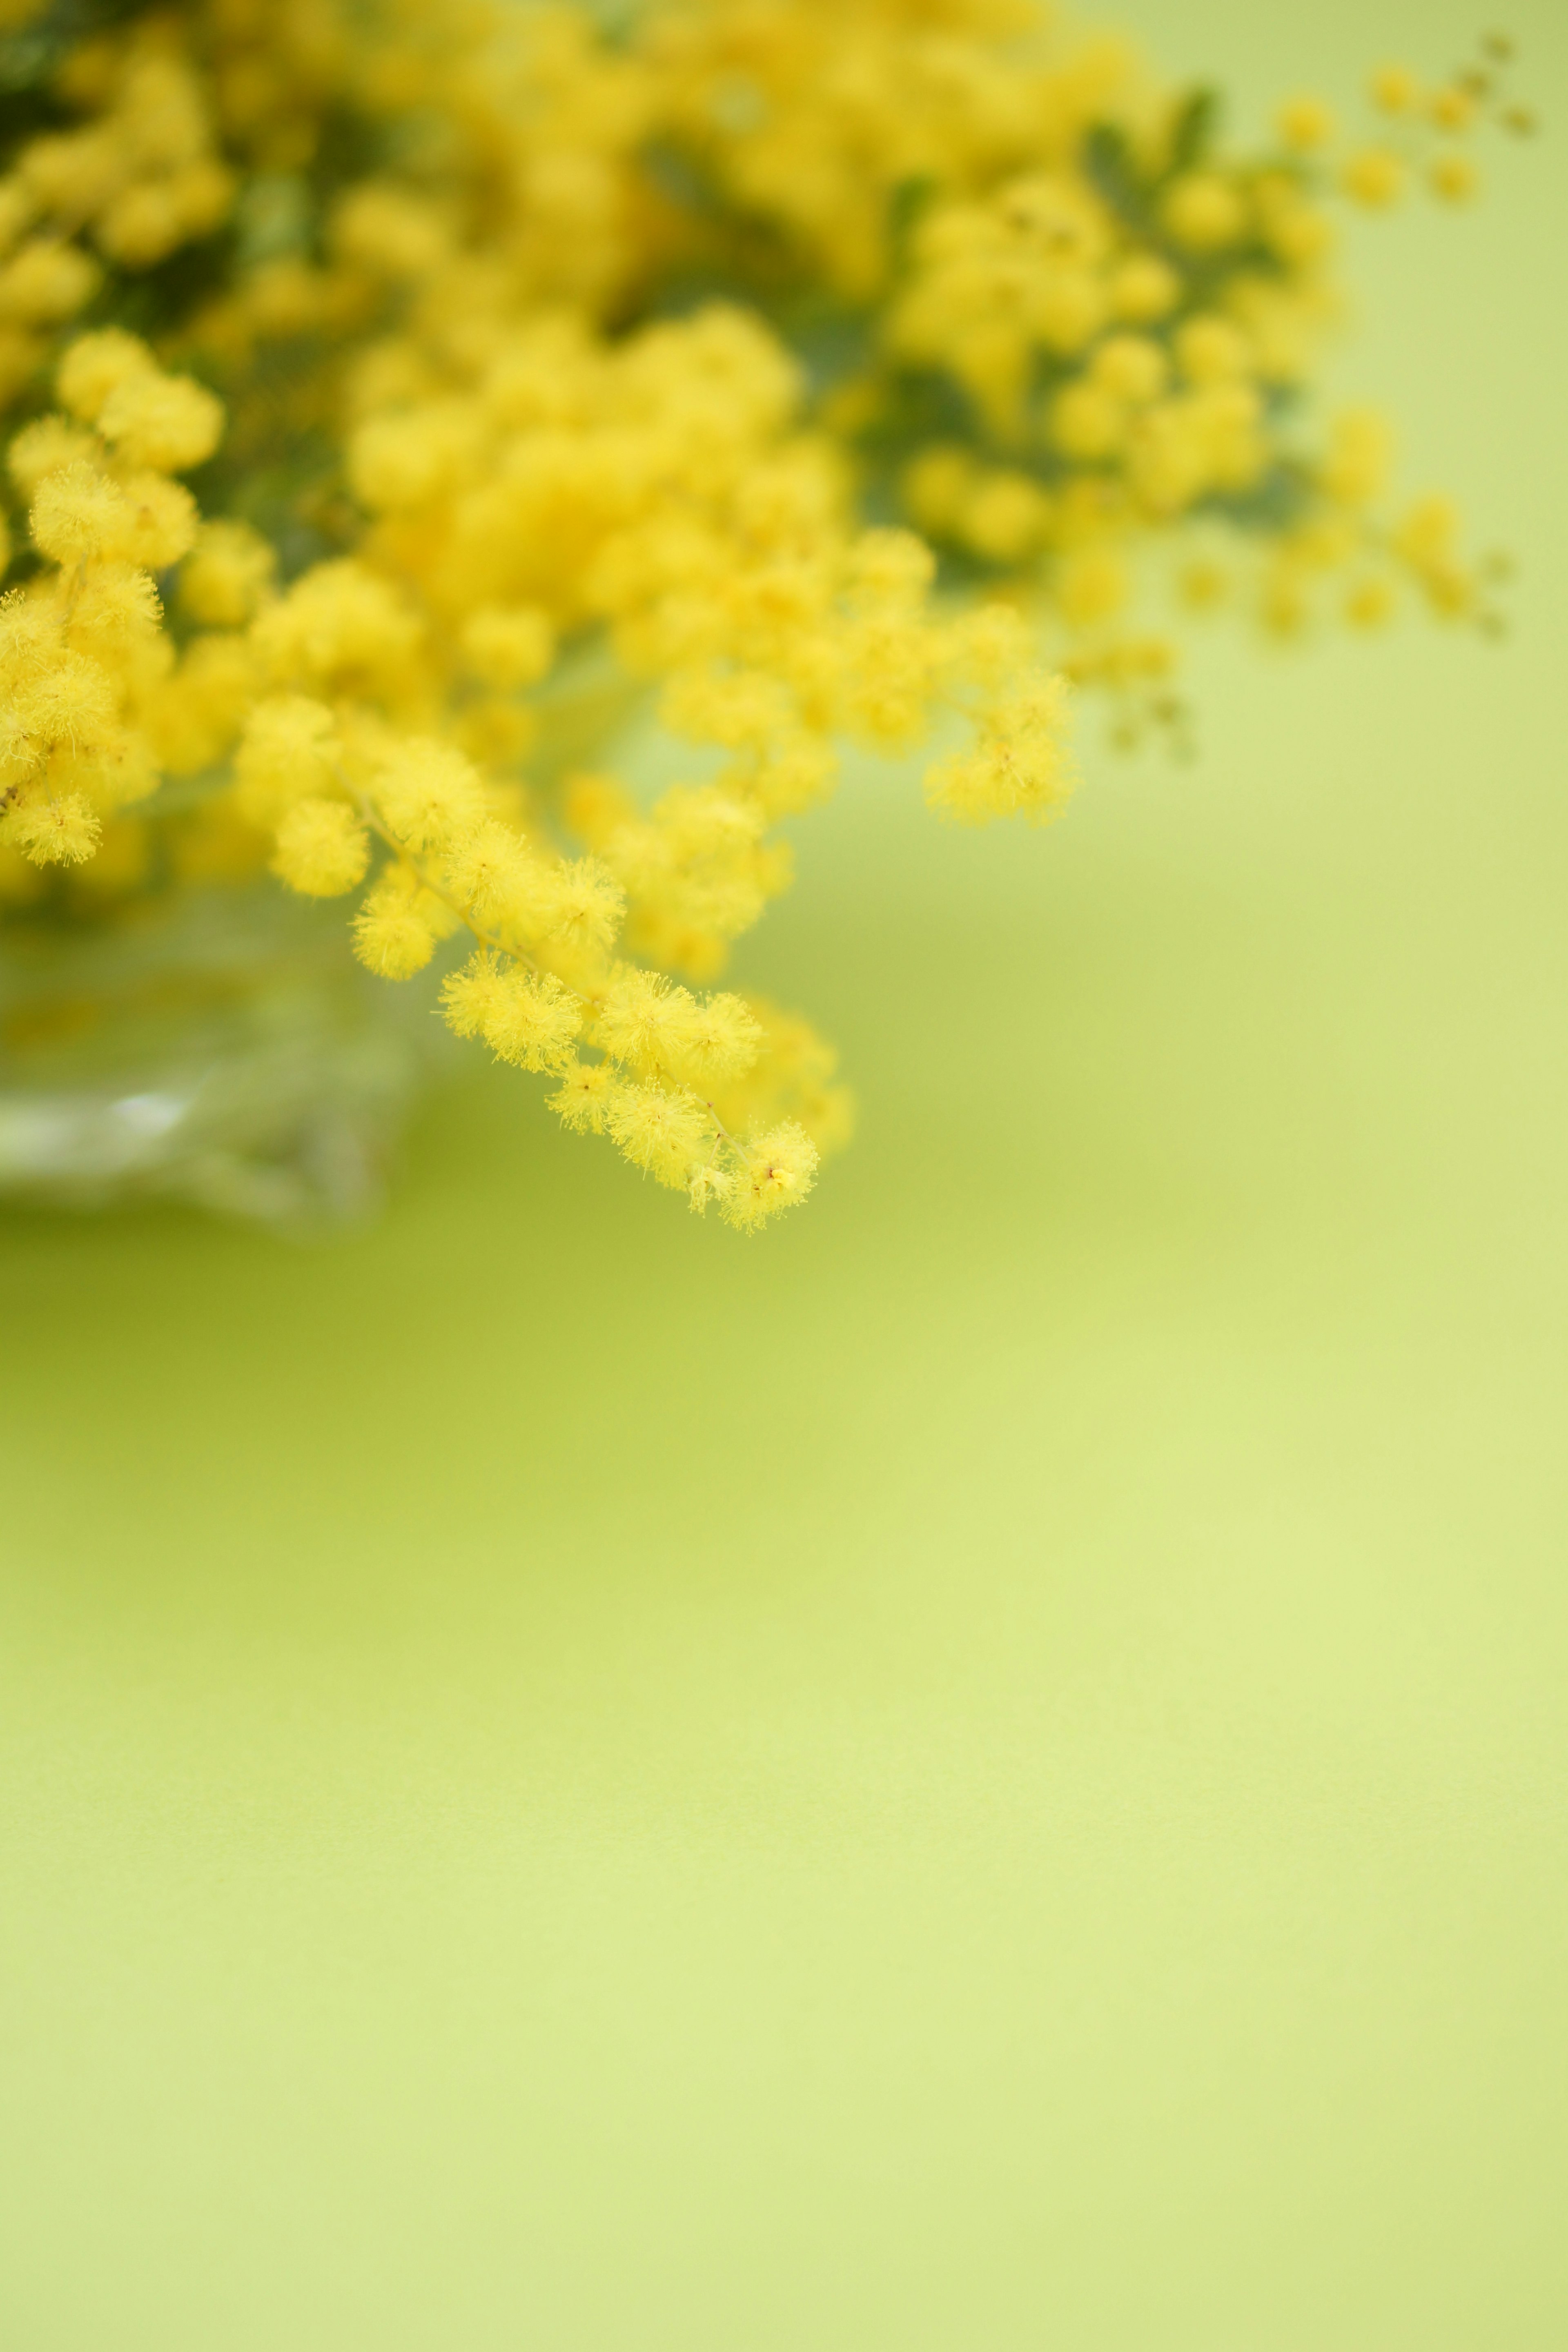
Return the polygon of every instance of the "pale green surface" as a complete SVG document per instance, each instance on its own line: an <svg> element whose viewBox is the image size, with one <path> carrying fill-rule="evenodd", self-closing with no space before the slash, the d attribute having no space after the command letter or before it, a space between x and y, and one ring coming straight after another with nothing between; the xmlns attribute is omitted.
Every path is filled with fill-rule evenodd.
<svg viewBox="0 0 1568 2352"><path fill-rule="evenodd" d="M1564 867L1561 239L1568 89L1553 9L1517 11L1560 128L1473 220L1378 230L1364 270L1382 314L1343 370L1401 401L1415 483L1446 476L1528 561L1521 639L1502 655L1423 635L1261 666L1218 649L1199 664L1208 750L1194 772L1100 766L1068 825L1044 837L942 835L888 787L822 826L752 969L802 995L845 1043L866 1103L864 1139L793 1227L744 1245L549 1128L529 1083L478 1076L426 1121L387 1224L332 1252L300 1253L170 1215L99 1226L19 1220L2 1232L5 2117L0 2131L0 2338L11 2352L1538 2352L1568 2332L1564 1815ZM1400 44L1439 58L1462 9L1369 8L1289 31L1209 0L1165 47L1289 86Z"/></svg>

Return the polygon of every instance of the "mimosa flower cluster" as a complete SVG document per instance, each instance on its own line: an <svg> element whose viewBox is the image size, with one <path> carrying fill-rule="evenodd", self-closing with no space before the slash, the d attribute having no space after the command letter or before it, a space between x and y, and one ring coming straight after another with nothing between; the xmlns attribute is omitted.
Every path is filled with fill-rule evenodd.
<svg viewBox="0 0 1568 2352"><path fill-rule="evenodd" d="M1302 438L1292 420L1331 312L1330 192L1384 206L1415 169L1449 202L1475 185L1463 140L1484 120L1522 130L1494 54L1430 92L1392 68L1373 86L1386 137L1340 153L1323 105L1290 100L1266 152L1238 158L1219 142L1210 98L1164 90L1119 42L1065 37L1010 0L653 0L612 33L584 6L205 0L160 9L6 5L0 42L24 122L0 173L0 369L16 541L0 617L0 895L13 921L108 919L151 894L255 879L343 903L354 954L394 983L437 964L447 1024L547 1085L560 1119L743 1230L803 1200L849 1120L830 1051L801 1018L715 983L792 871L784 825L832 791L844 747L927 754L925 797L949 821L1051 820L1070 793L1069 688L1106 688L1131 724L1176 719L1170 635L1136 620L1136 565L1170 554L1191 606L1246 580L1271 627L1296 628L1331 581L1352 622L1381 622L1406 583L1444 617L1487 615L1486 592L1440 499L1386 511L1387 430L1357 414ZM639 798L605 754L638 697L681 753L682 781Z"/></svg>

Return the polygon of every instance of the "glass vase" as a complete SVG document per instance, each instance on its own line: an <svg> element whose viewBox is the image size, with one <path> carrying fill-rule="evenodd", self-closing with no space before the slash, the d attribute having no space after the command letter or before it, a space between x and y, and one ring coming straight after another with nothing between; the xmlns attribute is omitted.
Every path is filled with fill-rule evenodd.
<svg viewBox="0 0 1568 2352"><path fill-rule="evenodd" d="M342 905L312 905L267 885L181 890L86 920L60 911L7 912L0 926L0 1197L91 1211L147 1199L174 1199L280 1229L306 1230L364 1218L382 1200L387 1168L408 1104L437 1050L430 988L393 989L361 971L349 952Z"/></svg>

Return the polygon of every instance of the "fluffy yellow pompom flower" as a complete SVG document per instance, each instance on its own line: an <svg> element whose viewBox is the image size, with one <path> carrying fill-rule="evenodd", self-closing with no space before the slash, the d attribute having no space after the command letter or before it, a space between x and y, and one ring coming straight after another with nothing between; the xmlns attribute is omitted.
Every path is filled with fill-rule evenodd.
<svg viewBox="0 0 1568 2352"><path fill-rule="evenodd" d="M364 966L379 977L398 982L410 978L429 964L439 938L453 925L447 912L407 867L396 864L386 868L369 891L352 925L354 952Z"/></svg>
<svg viewBox="0 0 1568 2352"><path fill-rule="evenodd" d="M154 356L142 339L113 327L79 337L65 352L56 376L60 399L72 415L91 425L97 423L108 399L132 378L159 373Z"/></svg>
<svg viewBox="0 0 1568 2352"><path fill-rule="evenodd" d="M332 244L341 256L374 273L395 281L421 278L437 269L451 252L450 229L429 201L392 183L365 183L338 205L331 226Z"/></svg>
<svg viewBox="0 0 1568 2352"><path fill-rule="evenodd" d="M744 1164L737 1176L731 1178L719 1195L721 1211L726 1221L742 1231L755 1231L774 1215L803 1202L814 1187L820 1154L809 1136L796 1123L785 1122L747 1144ZM693 1187L693 1206L702 1206Z"/></svg>
<svg viewBox="0 0 1568 2352"><path fill-rule="evenodd" d="M698 1098L683 1091L670 1091L655 1083L619 1087L608 1099L605 1121L609 1135L630 1162L670 1189L686 1189L698 1160L710 1153L717 1136L710 1116Z"/></svg>
<svg viewBox="0 0 1568 2352"><path fill-rule="evenodd" d="M84 796L79 793L68 793L28 801L7 811L0 822L0 842L20 852L34 865L80 865L94 856L101 837L101 823Z"/></svg>
<svg viewBox="0 0 1568 2352"><path fill-rule="evenodd" d="M124 647L151 639L158 629L163 609L155 583L148 572L121 561L105 561L90 566L78 586L71 609L70 625L73 636Z"/></svg>
<svg viewBox="0 0 1568 2352"><path fill-rule="evenodd" d="M440 877L446 889L479 926L529 938L538 931L544 883L541 864L517 833L499 821L482 817L469 824L452 821L449 833L437 832L436 825L446 818L428 821L420 814L410 819L405 802L398 804L402 814L389 818L395 831L415 848L445 842Z"/></svg>
<svg viewBox="0 0 1568 2352"><path fill-rule="evenodd" d="M61 416L46 415L25 426L11 442L7 453L7 468L20 494L30 503L43 479L77 463L92 463L99 453L95 436Z"/></svg>
<svg viewBox="0 0 1568 2352"><path fill-rule="evenodd" d="M742 1076L756 1064L763 1041L763 1032L749 1006L738 996L724 992L698 1002L686 1017L667 1065L674 1076L694 1087L709 1087Z"/></svg>
<svg viewBox="0 0 1568 2352"><path fill-rule="evenodd" d="M443 985L441 1001L448 1024L458 1036L483 1038L499 1058L531 1072L562 1069L583 1023L580 1004L552 974L538 975L505 962L489 950L480 950L461 971L450 976Z"/></svg>
<svg viewBox="0 0 1568 2352"><path fill-rule="evenodd" d="M56 379L61 398L75 415L94 425L101 438L130 466L163 473L184 471L210 457L222 437L225 419L222 403L191 378L164 374L141 340L113 329L79 338L64 355Z"/></svg>
<svg viewBox="0 0 1568 2352"><path fill-rule="evenodd" d="M409 663L417 656L422 632L418 619L395 584L356 559L347 558L316 565L293 583L287 594L259 614L252 635L258 653L278 683L326 693L395 695L407 688Z"/></svg>
<svg viewBox="0 0 1568 2352"><path fill-rule="evenodd" d="M935 763L928 772L925 786L927 803L940 815L962 824L982 824L998 817L1021 815L1035 823L1049 822L1062 812L1075 783L1066 740L1067 684L1060 677L1042 677L996 701L982 713L979 740L973 749Z"/></svg>
<svg viewBox="0 0 1568 2352"><path fill-rule="evenodd" d="M1342 175L1345 191L1358 203L1371 210L1387 209L1398 201L1405 184L1405 169L1399 156L1385 149L1368 149L1352 158L1346 165Z"/></svg>
<svg viewBox="0 0 1568 2352"><path fill-rule="evenodd" d="M1054 511L1048 495L1026 474L1013 469L999 468L980 474L961 499L952 520L951 530L965 547L993 562L1020 563L1045 545Z"/></svg>
<svg viewBox="0 0 1568 2352"><path fill-rule="evenodd" d="M1429 176L1434 192L1447 203L1464 203L1472 199L1480 188L1480 178L1476 167L1468 157L1457 154L1440 155L1431 165Z"/></svg>
<svg viewBox="0 0 1568 2352"><path fill-rule="evenodd" d="M1327 453L1319 476L1330 497L1351 507L1366 506L1382 492L1389 474L1393 454L1392 434L1385 419L1374 410L1361 409L1343 412L1331 426Z"/></svg>
<svg viewBox="0 0 1568 2352"><path fill-rule="evenodd" d="M548 1107L554 1110L568 1129L581 1133L604 1134L610 1104L617 1087L614 1066L607 1062L584 1063L574 1058L563 1066L560 1088L547 1098Z"/></svg>
<svg viewBox="0 0 1568 2352"><path fill-rule="evenodd" d="M1393 617L1397 601L1393 584L1385 579L1373 578L1355 583L1345 597L1345 614L1352 625L1359 629L1373 630L1382 627Z"/></svg>
<svg viewBox="0 0 1568 2352"><path fill-rule="evenodd" d="M1370 93L1375 105L1383 111L1392 115L1406 115L1415 109L1420 98L1420 87L1416 76L1405 65L1394 63L1381 67L1372 77Z"/></svg>
<svg viewBox="0 0 1568 2352"><path fill-rule="evenodd" d="M1056 446L1070 457L1087 460L1106 457L1119 446L1125 433L1126 413L1122 403L1100 383L1086 378L1068 384L1057 396L1051 407L1051 434Z"/></svg>
<svg viewBox="0 0 1568 2352"><path fill-rule="evenodd" d="M101 272L87 254L52 235L31 239L8 261L0 266L0 319L31 326L57 325L79 312L99 286Z"/></svg>
<svg viewBox="0 0 1568 2352"><path fill-rule="evenodd" d="M483 420L460 404L447 404L369 419L353 435L347 449L349 479L356 497L373 512L391 515L419 510L472 479L484 450Z"/></svg>
<svg viewBox="0 0 1568 2352"><path fill-rule="evenodd" d="M235 770L240 810L254 822L265 825L276 824L294 800L330 793L335 782L340 749L336 724L331 709L310 697L273 696L255 704L236 752Z"/></svg>
<svg viewBox="0 0 1568 2352"><path fill-rule="evenodd" d="M1435 93L1430 103L1431 120L1442 130L1451 132L1465 131L1474 123L1477 112L1477 100L1468 89L1451 84Z"/></svg>
<svg viewBox="0 0 1568 2352"><path fill-rule="evenodd" d="M252 706L258 683L255 662L244 640L233 635L213 635L192 638L177 664L143 703L143 720L154 738L158 760L170 775L190 776L216 766L230 754Z"/></svg>
<svg viewBox="0 0 1568 2352"><path fill-rule="evenodd" d="M1184 374L1194 385L1230 382L1247 374L1252 365L1252 352L1246 333L1232 322L1215 315L1201 313L1186 320L1173 338L1175 355Z"/></svg>
<svg viewBox="0 0 1568 2352"><path fill-rule="evenodd" d="M37 486L29 517L30 534L40 551L60 564L72 564L121 542L131 525L125 494L89 463L79 460L46 476Z"/></svg>
<svg viewBox="0 0 1568 2352"><path fill-rule="evenodd" d="M1182 281L1168 263L1154 254L1133 254L1111 271L1107 286L1112 316L1133 323L1161 320L1177 308L1182 297Z"/></svg>
<svg viewBox="0 0 1568 2352"><path fill-rule="evenodd" d="M429 738L408 740L389 752L374 782L373 793L377 810L389 828L408 850L453 850L474 834L487 814L482 782L471 762L454 748Z"/></svg>
<svg viewBox="0 0 1568 2352"><path fill-rule="evenodd" d="M61 648L47 664L22 686L17 699L29 730L46 744L77 746L94 740L112 725L115 705L114 683L109 672L94 658Z"/></svg>
<svg viewBox="0 0 1568 2352"><path fill-rule="evenodd" d="M1334 137L1335 126L1332 111L1321 100L1310 95L1300 95L1286 102L1280 109L1276 119L1280 137L1286 145L1300 153L1310 153L1330 144Z"/></svg>
<svg viewBox="0 0 1568 2352"><path fill-rule="evenodd" d="M615 976L599 1008L595 1033L595 1040L613 1059L649 1071L668 1071L683 1053L697 1004L689 992L656 973L624 966Z"/></svg>
<svg viewBox="0 0 1568 2352"><path fill-rule="evenodd" d="M369 862L370 838L350 807L341 801L308 797L296 801L279 821L271 869L293 890L310 897L335 897L353 888L363 877Z"/></svg>
<svg viewBox="0 0 1568 2352"><path fill-rule="evenodd" d="M104 551L156 571L163 570L187 553L195 543L199 520L195 503L187 488L150 468L122 477L118 485L124 498L115 527Z"/></svg>
<svg viewBox="0 0 1568 2352"><path fill-rule="evenodd" d="M464 662L470 674L495 687L506 688L530 685L545 675L554 656L555 634L548 614L534 606L511 609L485 604L470 614L464 625L460 640Z"/></svg>
<svg viewBox="0 0 1568 2352"><path fill-rule="evenodd" d="M626 912L626 893L612 875L593 858L563 861L542 876L538 887L541 935L547 940L559 943L570 952L589 958L612 947Z"/></svg>
<svg viewBox="0 0 1568 2352"><path fill-rule="evenodd" d="M757 1060L763 1032L744 1001L730 993L697 1000L689 990L632 967L623 967L613 978L599 1006L595 1038L613 1060L687 1083L708 1086L740 1076Z"/></svg>
<svg viewBox="0 0 1568 2352"><path fill-rule="evenodd" d="M1094 352L1089 370L1090 381L1114 398L1131 404L1143 404L1157 398L1165 387L1171 368L1164 348L1146 336L1118 332L1108 337Z"/></svg>
<svg viewBox="0 0 1568 2352"><path fill-rule="evenodd" d="M180 571L180 604L191 618L210 627L240 628L254 616L272 583L277 565L276 552L259 534L243 521L204 521Z"/></svg>
<svg viewBox="0 0 1568 2352"><path fill-rule="evenodd" d="M1239 242L1247 226L1247 207L1241 193L1231 182L1216 173L1194 173L1177 179L1163 200L1163 215L1167 228L1179 244L1197 252L1214 252Z"/></svg>

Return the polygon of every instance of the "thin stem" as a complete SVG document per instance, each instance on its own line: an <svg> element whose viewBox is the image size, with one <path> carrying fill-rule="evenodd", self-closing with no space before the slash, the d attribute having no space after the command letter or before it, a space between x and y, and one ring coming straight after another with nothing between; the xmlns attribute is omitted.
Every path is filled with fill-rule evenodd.
<svg viewBox="0 0 1568 2352"><path fill-rule="evenodd" d="M750 1155L740 1142L728 1130L720 1118L711 1101L705 1100L705 1106L709 1110L719 1136L749 1171L751 1165Z"/></svg>

